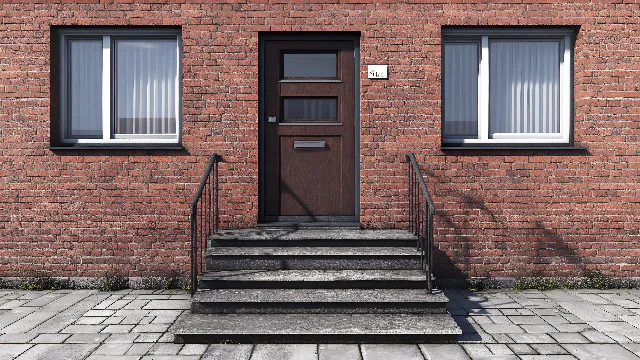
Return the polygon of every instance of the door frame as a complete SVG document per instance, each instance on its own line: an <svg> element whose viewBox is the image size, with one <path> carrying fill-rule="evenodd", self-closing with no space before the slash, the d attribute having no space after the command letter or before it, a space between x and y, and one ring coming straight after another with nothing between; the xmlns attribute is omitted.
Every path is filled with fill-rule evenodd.
<svg viewBox="0 0 640 360"><path fill-rule="evenodd" d="M259 81L258 92L258 128L259 132L258 143L258 161L259 165L258 174L258 203L259 207L258 218L258 223L265 223L265 182L264 178L265 168L265 141L264 126L265 120L264 103L264 90L265 74L264 51L265 41L292 40L304 41L319 40L330 41L334 40L353 41L354 45L354 134L355 157L354 162L354 216L352 222L360 222L360 36L360 32L258 32L259 55L258 72Z"/></svg>

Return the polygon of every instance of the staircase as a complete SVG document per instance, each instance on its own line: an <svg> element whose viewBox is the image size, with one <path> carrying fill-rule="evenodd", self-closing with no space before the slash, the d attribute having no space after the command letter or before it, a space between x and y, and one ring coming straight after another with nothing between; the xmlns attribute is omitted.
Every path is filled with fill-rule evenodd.
<svg viewBox="0 0 640 360"><path fill-rule="evenodd" d="M409 343L452 342L461 331L446 310L447 298L439 291L428 293L426 275L421 269L420 255L415 249L417 238L404 230L364 230L343 228L321 229L293 229L254 229L223 231L212 236L210 246L205 250L206 270L198 278L198 289L192 300L191 312L180 317L172 329L177 343Z"/></svg>

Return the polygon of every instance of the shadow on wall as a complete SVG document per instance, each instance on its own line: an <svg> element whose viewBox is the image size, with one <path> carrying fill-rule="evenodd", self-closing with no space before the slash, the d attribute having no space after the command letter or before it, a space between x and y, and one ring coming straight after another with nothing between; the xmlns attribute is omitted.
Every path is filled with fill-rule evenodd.
<svg viewBox="0 0 640 360"><path fill-rule="evenodd" d="M520 212L514 207L502 210L492 202L485 201L486 197L481 194L487 191L487 183L477 182L463 190L464 183L452 183L449 177L439 176L444 170L436 171L428 169L427 162L422 162L421 166L424 179L434 189L433 196L436 203L434 265L435 275L442 278L500 277L574 276L584 274L590 264L576 252L576 248L557 233L556 229L546 226L539 213ZM585 149L569 151L551 150L500 150L468 152L457 154L461 151L452 151L453 155L468 156L522 156L525 162L528 156L585 156L589 154ZM511 183L521 183L521 178L517 172L508 172L501 176ZM508 202L512 200L508 195L496 201ZM535 190L523 190L533 193L532 197L536 197ZM515 204L524 202L520 198ZM493 170L484 168L489 173Z"/></svg>

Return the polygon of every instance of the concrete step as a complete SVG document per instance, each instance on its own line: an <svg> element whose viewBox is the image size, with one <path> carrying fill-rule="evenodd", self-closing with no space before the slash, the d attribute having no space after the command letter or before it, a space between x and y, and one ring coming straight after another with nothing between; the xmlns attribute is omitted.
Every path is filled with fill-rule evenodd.
<svg viewBox="0 0 640 360"><path fill-rule="evenodd" d="M446 306L448 299L445 295L438 291L430 293L423 289L214 289L200 291L193 297L191 309L193 313L329 313L446 313Z"/></svg>
<svg viewBox="0 0 640 360"><path fill-rule="evenodd" d="M214 247L206 250L206 270L247 270L256 269L279 270L293 269L326 270L359 269L420 269L420 254L414 247L292 247Z"/></svg>
<svg viewBox="0 0 640 360"><path fill-rule="evenodd" d="M355 288L364 289L374 289L381 288L392 289L396 288L419 289L426 289L427 283L425 274L420 270L232 270L228 271L208 271L199 276L199 289L220 289L241 288L264 289L274 288L285 289L299 288L316 289Z"/></svg>
<svg viewBox="0 0 640 360"><path fill-rule="evenodd" d="M462 331L448 314L198 314L184 313L168 331L175 334L174 342L179 343L383 343L424 343L453 342Z"/></svg>
<svg viewBox="0 0 640 360"><path fill-rule="evenodd" d="M212 247L217 245L226 246L274 247L291 246L299 247L306 246L356 247L365 246L377 246L388 247L392 246L407 247L415 247L417 239L414 235L405 230L365 230L344 228L328 229L257 229L223 230L211 237Z"/></svg>

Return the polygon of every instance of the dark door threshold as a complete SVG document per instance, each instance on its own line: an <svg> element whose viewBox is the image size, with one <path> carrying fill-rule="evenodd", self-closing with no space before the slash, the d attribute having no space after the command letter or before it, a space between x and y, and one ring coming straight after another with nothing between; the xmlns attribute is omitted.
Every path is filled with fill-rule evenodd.
<svg viewBox="0 0 640 360"><path fill-rule="evenodd" d="M338 228L360 229L362 225L358 222L327 221L309 222L301 222L279 221L273 221L275 222L259 223L257 226L258 228L263 229L324 229Z"/></svg>

